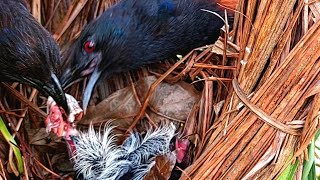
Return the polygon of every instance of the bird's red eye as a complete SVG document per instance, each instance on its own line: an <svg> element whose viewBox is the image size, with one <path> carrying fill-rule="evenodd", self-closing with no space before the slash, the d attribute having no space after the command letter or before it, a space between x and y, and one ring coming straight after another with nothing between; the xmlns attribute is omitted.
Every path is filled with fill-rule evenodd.
<svg viewBox="0 0 320 180"><path fill-rule="evenodd" d="M84 44L84 49L87 53L91 53L95 50L95 46L94 42L90 41L86 41Z"/></svg>

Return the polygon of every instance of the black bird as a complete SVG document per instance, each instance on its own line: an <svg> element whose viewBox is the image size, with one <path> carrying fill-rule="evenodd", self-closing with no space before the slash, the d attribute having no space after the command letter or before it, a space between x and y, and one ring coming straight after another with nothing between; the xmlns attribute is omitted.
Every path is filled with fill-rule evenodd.
<svg viewBox="0 0 320 180"><path fill-rule="evenodd" d="M218 38L220 34L220 28L225 24L221 17L205 11L203 9L212 11L224 17L224 9L217 4L217 0L123 0L105 11L100 17L87 25L76 42L73 46L73 60L63 76L62 80L64 84L68 84L76 80L81 77L91 74L90 79L84 93L83 100L83 109L85 111L90 99L93 89L98 81L102 78L116 73L139 68L145 65L167 59L178 54L184 54L197 47L214 43ZM221 2L232 6L238 0L219 0Z"/></svg>
<svg viewBox="0 0 320 180"><path fill-rule="evenodd" d="M58 78L61 73L59 69L61 65L61 61L59 49L55 41L52 37L34 18L27 9L24 3L20 0L0 0L0 77L0 81L5 82L20 82L31 86L37 89L44 94L52 96L55 101L68 113L68 108L66 98Z"/></svg>

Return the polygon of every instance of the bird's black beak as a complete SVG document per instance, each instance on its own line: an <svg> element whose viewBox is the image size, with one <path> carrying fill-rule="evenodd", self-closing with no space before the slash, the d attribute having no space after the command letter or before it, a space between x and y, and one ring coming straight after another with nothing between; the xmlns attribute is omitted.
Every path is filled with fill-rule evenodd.
<svg viewBox="0 0 320 180"><path fill-rule="evenodd" d="M93 70L88 73L84 74L83 72L87 71L86 70L85 68L81 67L81 68L73 70L73 71L69 69L66 70L62 77L62 83L64 88L68 88L69 87L75 83L81 80L89 74L91 74L91 75L84 92L82 106L84 114L85 113L90 100L94 89L96 84L100 78L101 74L101 70L100 72L96 66Z"/></svg>
<svg viewBox="0 0 320 180"><path fill-rule="evenodd" d="M95 68L91 75L88 83L85 90L83 97L83 102L82 104L83 112L86 112L87 108L88 105L92 95L92 93L94 89L96 84L100 78L101 74L101 71L96 68Z"/></svg>
<svg viewBox="0 0 320 180"><path fill-rule="evenodd" d="M49 85L48 86L50 87L45 88L45 90L48 94L50 96L54 99L56 103L64 109L67 114L71 113L70 112L67 101L65 94L59 80L55 74L52 74L51 77L51 81Z"/></svg>
<svg viewBox="0 0 320 180"><path fill-rule="evenodd" d="M61 79L61 81L63 89L66 89L73 85L75 83L83 79L84 78L80 76L78 72L71 71L70 69L66 69L66 70L62 76Z"/></svg>
<svg viewBox="0 0 320 180"><path fill-rule="evenodd" d="M102 58L101 56L101 52L97 52L85 55L79 52L72 52L70 57L66 55L64 67L64 72L61 78L61 81L64 89L68 88L69 87L73 84L80 81L85 77L91 75L87 84L86 88L84 92L82 105L83 109L83 112L86 112L92 93L103 71L99 69L99 66Z"/></svg>

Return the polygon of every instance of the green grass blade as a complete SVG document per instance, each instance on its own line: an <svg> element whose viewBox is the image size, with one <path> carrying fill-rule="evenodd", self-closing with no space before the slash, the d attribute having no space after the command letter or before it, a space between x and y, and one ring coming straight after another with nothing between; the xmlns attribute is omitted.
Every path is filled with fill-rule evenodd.
<svg viewBox="0 0 320 180"><path fill-rule="evenodd" d="M295 175L297 169L299 164L297 160L296 161L294 164L290 164L283 172L278 179L279 180L292 180ZM291 155L290 158L292 157Z"/></svg>
<svg viewBox="0 0 320 180"><path fill-rule="evenodd" d="M1 117L0 118L0 131L3 136L8 143L12 148L14 153L17 165L18 172L21 174L24 171L23 164L22 156L17 144L13 137L8 130L6 126ZM13 162L14 169L16 167Z"/></svg>

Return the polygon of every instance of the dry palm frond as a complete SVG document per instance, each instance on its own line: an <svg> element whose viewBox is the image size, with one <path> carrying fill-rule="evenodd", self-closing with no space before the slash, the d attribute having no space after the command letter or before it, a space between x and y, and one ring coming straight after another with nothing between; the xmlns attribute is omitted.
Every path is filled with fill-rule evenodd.
<svg viewBox="0 0 320 180"><path fill-rule="evenodd" d="M147 99L161 81L174 83L183 79L192 84L200 91L200 99L193 107L187 119L180 121L184 125L181 134L196 145L191 154L195 154L191 164L182 174L182 179L207 179L220 178L237 179L241 178L250 179L254 178L269 179L279 177L286 167L298 158L296 180L303 175L303 160L308 158L307 148L317 131L318 127L319 98L320 44L320 2L309 0L240 0L231 32L227 29L215 45L198 48L179 60L171 60L149 67L149 71L145 69L135 72L121 74L101 84L95 94L101 100L113 92L130 84L140 78L152 74L159 77L158 81L151 86ZM43 128L44 111L46 98L41 96L34 90L26 86L14 83L10 85L4 83L0 88L1 97L0 104L0 114L10 126L20 143L25 162L26 176L47 179L54 176L61 177L54 172L68 173L56 167L58 160L65 159L65 150L62 145L56 142L52 144L30 138L34 131ZM70 45L87 23L98 16L117 0L53 0L47 1L29 0L27 4L33 14L54 36L61 46L64 52ZM135 118L128 131L140 125L141 117L146 116L150 123L154 124L145 110L151 109L146 101L140 103L141 109L140 114ZM69 87L68 92L80 100L86 81L84 80ZM1 162L1 177L8 174L3 167ZM0 151L1 158L10 156ZM38 141L45 150L38 150ZM60 154L53 152L61 148Z"/></svg>
<svg viewBox="0 0 320 180"><path fill-rule="evenodd" d="M219 119L220 124L216 126L215 132L211 136L210 140L201 156L186 171L189 177L197 179L225 178L233 179L258 177L264 179L272 179L278 176L288 164L288 159L293 161L299 156L303 157L303 152L310 143L316 132L318 124L318 114L319 110L318 101L318 85L320 64L318 60L320 56L320 26L320 22L314 18L312 22L307 22L305 31L300 31L301 24L298 20L302 15L303 1L265 1L260 3L255 0L241 3L246 9L246 18L240 14L236 39L241 49L239 58L247 62L242 65L238 78L241 86L234 80L235 93L229 95L225 108ZM224 116L237 107L240 101L246 105L241 111ZM249 101L244 93L255 93ZM257 12L253 17L252 12ZM252 21L254 26L249 26ZM245 48L250 49L249 53Z"/></svg>

